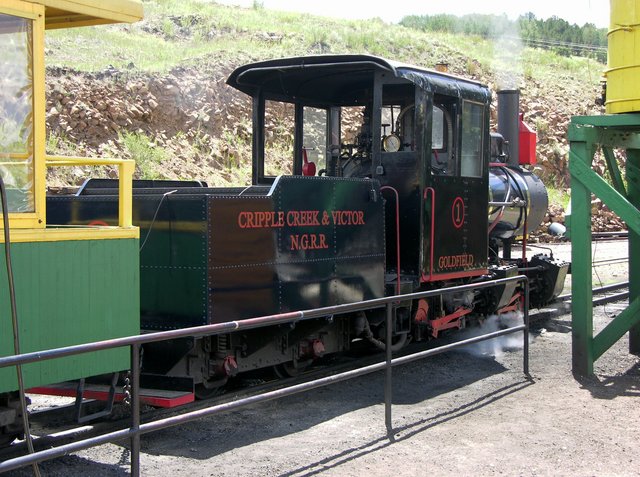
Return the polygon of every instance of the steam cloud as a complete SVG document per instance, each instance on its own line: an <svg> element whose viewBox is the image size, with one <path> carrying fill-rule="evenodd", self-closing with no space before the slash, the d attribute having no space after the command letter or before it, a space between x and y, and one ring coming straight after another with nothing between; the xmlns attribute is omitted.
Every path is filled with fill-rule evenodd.
<svg viewBox="0 0 640 477"><path fill-rule="evenodd" d="M499 357L503 355L505 351L520 349L523 347L523 336L522 332L518 332L463 347L462 350L469 352L474 355ZM514 312L501 315L491 315L478 327L465 330L464 335L461 339L467 339L523 324L523 314L520 312Z"/></svg>
<svg viewBox="0 0 640 477"><path fill-rule="evenodd" d="M498 90L503 90L518 89L522 83L524 78L522 56L523 47L517 22L501 22L496 19L493 31L497 33L493 40L493 50L494 52L492 64L497 84Z"/></svg>

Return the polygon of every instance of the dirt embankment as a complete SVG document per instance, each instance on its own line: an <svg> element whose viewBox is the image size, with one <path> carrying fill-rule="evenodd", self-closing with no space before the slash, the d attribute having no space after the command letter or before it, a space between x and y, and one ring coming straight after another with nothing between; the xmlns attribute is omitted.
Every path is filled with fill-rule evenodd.
<svg viewBox="0 0 640 477"><path fill-rule="evenodd" d="M250 156L250 124L251 106L248 98L224 84L232 66L221 66L218 70L205 72L190 68L179 68L166 75L150 75L110 70L95 75L62 69L49 70L47 77L47 128L50 133L49 148L67 154L132 158L139 162L147 149L164 150L163 160L153 164L151 173L154 177L178 179L195 178L204 179L215 185L223 184L235 180L230 170ZM65 185L70 181L67 176L52 177L54 185ZM142 143L141 148L133 147L126 137L133 135ZM247 150L237 148L238 137ZM150 173L139 168L137 177Z"/></svg>
<svg viewBox="0 0 640 477"><path fill-rule="evenodd" d="M47 74L47 125L51 135L48 144L49 153L134 158L139 164L137 176L177 179L198 178L214 185L245 183L249 176L251 156L251 103L249 98L226 85L226 78L236 65L219 63L215 68L179 67L164 75L147 75L132 71L109 69L97 74L81 73L67 69L48 69ZM544 180L563 187L569 184L567 128L571 116L578 114L595 114L601 111L594 103L597 92L568 73L561 73L554 85L528 80L522 90L521 106L525 119L538 133L538 165L535 170ZM623 225L597 201L593 208L595 215L594 230L620 229ZM70 173L59 170L50 171L49 182L55 186L78 185L87 173L77 169ZM495 88L496 77L478 67L473 77ZM556 205L550 211L547 221L564 221L564 210ZM460 61L452 64L452 72L465 76L465 65ZM162 151L154 160L147 161L148 152ZM492 124L497 118L495 97L492 107ZM603 169L598 161L594 167Z"/></svg>

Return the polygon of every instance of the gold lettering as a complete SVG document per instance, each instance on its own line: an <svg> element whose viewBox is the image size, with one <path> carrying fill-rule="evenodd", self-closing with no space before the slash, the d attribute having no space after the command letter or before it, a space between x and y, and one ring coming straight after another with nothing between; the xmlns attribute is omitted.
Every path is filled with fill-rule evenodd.
<svg viewBox="0 0 640 477"><path fill-rule="evenodd" d="M462 255L440 256L438 259L438 267L441 269L447 269L469 267L473 266L475 261L473 254L460 254Z"/></svg>

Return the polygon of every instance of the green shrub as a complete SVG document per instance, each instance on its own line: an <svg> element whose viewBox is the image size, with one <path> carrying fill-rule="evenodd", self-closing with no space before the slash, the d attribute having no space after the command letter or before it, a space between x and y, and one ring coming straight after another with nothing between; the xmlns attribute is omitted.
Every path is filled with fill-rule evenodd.
<svg viewBox="0 0 640 477"><path fill-rule="evenodd" d="M137 170L136 174L137 178L146 179L158 179L162 178L155 166L167 160L168 156L166 151L160 147L146 135L140 132L124 132L119 135L119 140L123 147L126 155L135 161Z"/></svg>

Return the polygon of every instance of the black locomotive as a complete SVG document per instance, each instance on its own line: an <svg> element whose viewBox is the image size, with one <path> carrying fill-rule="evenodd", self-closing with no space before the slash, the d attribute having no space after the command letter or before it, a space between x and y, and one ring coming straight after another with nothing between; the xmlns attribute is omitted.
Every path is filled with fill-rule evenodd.
<svg viewBox="0 0 640 477"><path fill-rule="evenodd" d="M240 67L231 74L227 83L253 98L253 185L241 188L210 188L199 182L137 181L134 185L133 221L141 227L141 331L167 330L350 302L514 275L523 270L531 278L531 304L542 304L552 299L562 287L568 266L542 254L529 261L511 257L511 243L539 224L547 206L546 190L538 178L518 165L517 137L506 137L512 147L509 160L503 135L489 133L490 92L485 85L446 74L364 55L303 57L260 62ZM348 350L356 340L384 348L384 318L374 311L353 316L332 316L291 327L278 327L198 339L187 339L146 346L142 363L147 381L168 376L197 389L202 396L222 385L234 373L270 366L290 375L325 353ZM520 291L510 287L448 296L434 301L400 302L394 311L394 350L410 341L436 337L445 330L463 328L471 317L518 309ZM117 185L108 180L89 180L75 196L49 196L46 215L50 224L115 223L118 208ZM514 116L505 120L518 126L517 101Z"/></svg>

